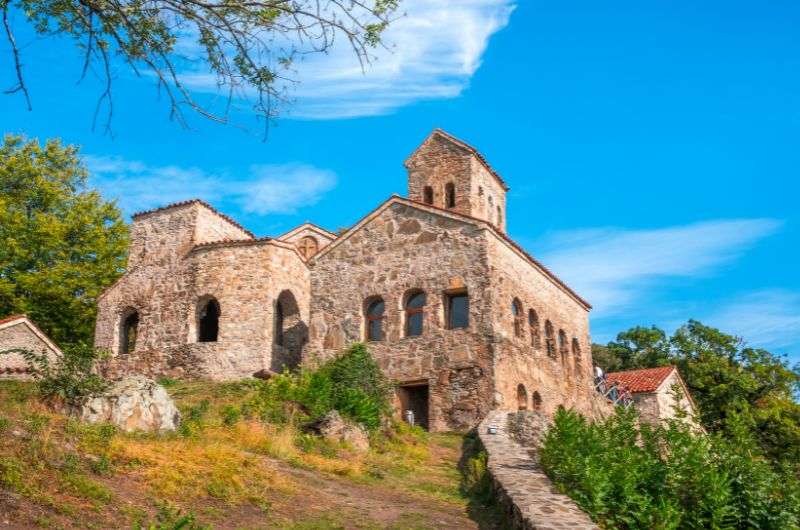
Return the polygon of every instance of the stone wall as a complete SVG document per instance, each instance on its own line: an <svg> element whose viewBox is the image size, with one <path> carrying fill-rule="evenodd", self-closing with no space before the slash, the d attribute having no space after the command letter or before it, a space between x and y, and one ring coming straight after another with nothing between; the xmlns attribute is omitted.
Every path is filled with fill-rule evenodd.
<svg viewBox="0 0 800 530"><path fill-rule="evenodd" d="M408 173L408 198L418 202L424 202L424 188L429 185L433 190L433 205L440 208L446 208L445 187L449 182L455 185L456 205L454 211L490 222L501 230L505 231L506 195L504 187L486 167L484 162L467 147L445 135L434 131L406 162ZM500 213L498 220L498 206Z"/></svg>
<svg viewBox="0 0 800 530"><path fill-rule="evenodd" d="M490 307L484 232L471 223L445 213L429 212L415 206L394 202L326 249L311 263L311 341L309 351L333 356L350 342L365 340L365 302L378 295L385 301L384 331L386 340L368 343L370 350L389 377L400 383L418 382L429 384L430 427L433 431L472 428L493 406L491 334L487 319ZM445 329L445 295L452 289L466 289L470 295L469 329ZM424 330L421 336L407 337L404 332L404 304L406 296L412 289L426 292L426 303L423 314Z"/></svg>
<svg viewBox="0 0 800 530"><path fill-rule="evenodd" d="M599 529L583 511L567 496L558 492L550 480L538 465L535 455L535 449L521 445L512 438L509 431L509 418L513 418L514 414L502 411L493 411L478 427L479 437L488 455L487 470L492 479L496 498L506 509L509 522L513 528L524 530L553 530L565 528L581 530ZM489 426L497 427L496 434L489 434Z"/></svg>
<svg viewBox="0 0 800 530"><path fill-rule="evenodd" d="M671 419L677 416L676 407L687 414L686 422L695 427L700 427L692 418L697 413L688 395L688 390L681 383L677 369L661 384L658 390L654 392L633 394L634 402L642 420L656 424L664 420ZM682 389L682 395L680 401L676 403L673 389L673 385L679 385Z"/></svg>
<svg viewBox="0 0 800 530"><path fill-rule="evenodd" d="M0 352L8 350L21 349L46 354L50 360L54 359L56 355L60 355L60 351L41 337L28 323L27 319L23 317L0 325ZM28 364L19 353L0 355L0 379L26 379L30 378Z"/></svg>
<svg viewBox="0 0 800 530"><path fill-rule="evenodd" d="M524 388L527 409L539 408L551 416L559 406L573 408L590 417L596 417L611 410L605 400L599 398L593 388L591 346L587 306L555 282L506 241L493 236L489 241L489 270L492 305L491 313L494 336L496 390L502 397L502 402L506 408L518 408L518 392L521 384ZM554 332L555 354L550 356L546 350L545 323L551 321ZM558 336L559 330L564 330L567 338L567 350L565 354L559 351ZM538 321L538 341L529 320L529 311L535 310ZM521 305L517 323L511 306L516 298ZM577 340L579 350L573 350L573 339ZM534 394L538 394L538 403L534 405Z"/></svg>

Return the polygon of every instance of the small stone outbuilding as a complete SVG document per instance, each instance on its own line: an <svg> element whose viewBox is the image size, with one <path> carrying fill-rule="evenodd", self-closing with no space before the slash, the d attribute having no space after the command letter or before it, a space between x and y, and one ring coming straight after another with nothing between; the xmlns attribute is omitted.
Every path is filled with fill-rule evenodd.
<svg viewBox="0 0 800 530"><path fill-rule="evenodd" d="M63 353L26 315L13 315L0 320L0 352L11 350L21 349L46 354L51 361ZM27 379L31 378L29 366L23 357L18 353L0 354L0 379Z"/></svg>
<svg viewBox="0 0 800 530"><path fill-rule="evenodd" d="M687 421L696 426L694 419L697 414L697 408L687 388L676 367L672 366L607 373L608 384L615 383L625 386L631 393L636 407L642 420L655 424L676 417L680 409L687 415ZM676 395L681 398L676 401Z"/></svg>
<svg viewBox="0 0 800 530"><path fill-rule="evenodd" d="M437 128L405 161L408 177L408 197L393 195L339 235L307 222L278 238L259 238L200 199L183 202L133 215L128 272L99 298L95 345L113 353L104 370L110 375L137 373L230 380L292 368L311 359L330 358L357 340L365 342L386 374L397 383L396 406L402 418L412 412L415 422L435 431L473 428L493 408L533 409L552 414L558 406L571 407L593 417L611 408L593 389L588 303L506 234L507 184L475 148Z"/></svg>

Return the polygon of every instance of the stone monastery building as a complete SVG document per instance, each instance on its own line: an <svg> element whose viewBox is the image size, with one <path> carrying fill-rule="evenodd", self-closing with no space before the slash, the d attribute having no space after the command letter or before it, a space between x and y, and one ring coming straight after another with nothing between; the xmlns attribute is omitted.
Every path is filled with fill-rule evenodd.
<svg viewBox="0 0 800 530"><path fill-rule="evenodd" d="M227 380L262 375L294 367L307 359L332 357L355 341L364 341L387 375L397 383L397 411L413 410L416 420L434 431L472 428L492 409L538 409L550 414L561 404L594 417L609 407L593 390L588 314L590 305L506 235L506 183L474 148L440 130L435 130L404 163L408 171L408 198L392 196L339 236L307 222L278 238L260 238L200 200L185 201L134 215L127 273L100 297L95 345L113 352L105 370L111 375L138 373Z"/></svg>

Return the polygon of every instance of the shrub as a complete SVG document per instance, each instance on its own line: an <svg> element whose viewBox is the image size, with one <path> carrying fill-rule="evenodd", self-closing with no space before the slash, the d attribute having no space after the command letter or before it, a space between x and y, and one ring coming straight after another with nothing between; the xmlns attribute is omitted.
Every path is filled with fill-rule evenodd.
<svg viewBox="0 0 800 530"><path fill-rule="evenodd" d="M108 382L101 376L94 371L96 361L107 354L86 344L77 344L66 347L61 355L51 362L47 355L23 349L15 349L0 352L0 355L15 353L20 354L26 361L37 384L39 393L46 399L72 403L76 403L87 397L101 393L108 388Z"/></svg>
<svg viewBox="0 0 800 530"><path fill-rule="evenodd" d="M791 472L773 468L757 451L757 446L743 429L735 443L713 436L694 433L687 425L676 419L657 427L639 423L635 410L618 409L615 415L597 423L591 423L575 412L561 410L556 414L554 427L546 435L540 454L542 466L560 490L568 494L602 526L621 529L682 528L756 528L772 529L797 528L800 524L799 481Z"/></svg>
<svg viewBox="0 0 800 530"><path fill-rule="evenodd" d="M284 372L261 384L256 398L247 404L246 411L258 413L263 419L273 422L309 422L320 418L332 410L337 410L344 416L372 430L377 429L390 412L391 385L363 344L356 343L338 357L323 363L315 369L303 368L298 373Z"/></svg>

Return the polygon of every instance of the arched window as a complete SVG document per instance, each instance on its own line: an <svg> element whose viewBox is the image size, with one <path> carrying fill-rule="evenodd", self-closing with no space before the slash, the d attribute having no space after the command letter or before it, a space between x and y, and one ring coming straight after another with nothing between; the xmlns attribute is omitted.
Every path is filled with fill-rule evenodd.
<svg viewBox="0 0 800 530"><path fill-rule="evenodd" d="M380 341L384 339L383 325L385 306L384 302L382 298L375 298L368 301L366 308L366 318L367 322L366 331L366 341Z"/></svg>
<svg viewBox="0 0 800 530"><path fill-rule="evenodd" d="M531 344L534 349L539 349L541 345L540 331L538 315L534 309L530 309L528 315L528 321L530 330L531 340Z"/></svg>
<svg viewBox="0 0 800 530"><path fill-rule="evenodd" d="M133 310L129 310L125 312L121 321L120 334L120 341L119 354L128 354L135 351L138 334L139 315L137 311Z"/></svg>
<svg viewBox="0 0 800 530"><path fill-rule="evenodd" d="M572 341L572 352L574 359L575 357L576 362L580 362L581 358L581 351L580 344L577 338L573 338Z"/></svg>
<svg viewBox="0 0 800 530"><path fill-rule="evenodd" d="M518 410L527 410L527 406L528 396L526 388L523 384L518 384L517 390L517 394Z"/></svg>
<svg viewBox="0 0 800 530"><path fill-rule="evenodd" d="M554 329L551 322L548 320L546 320L545 325L545 341L546 351L549 356L554 357L556 356L555 338Z"/></svg>
<svg viewBox="0 0 800 530"><path fill-rule="evenodd" d="M448 293L445 297L446 319L448 329L469 328L469 297L467 291L460 291L453 293Z"/></svg>
<svg viewBox="0 0 800 530"><path fill-rule="evenodd" d="M512 314L514 321L514 332L517 337L521 337L524 332L524 313L522 305L518 298L514 298L512 302Z"/></svg>
<svg viewBox="0 0 800 530"><path fill-rule="evenodd" d="M315 237L310 236L306 236L301 239L298 244L298 249L301 255L306 259L310 258L317 253L319 248L318 242Z"/></svg>
<svg viewBox="0 0 800 530"><path fill-rule="evenodd" d="M456 205L456 197L455 188L454 184L451 182L446 184L445 189L445 204L446 208L454 208Z"/></svg>
<svg viewBox="0 0 800 530"><path fill-rule="evenodd" d="M559 352L562 357L562 360L566 359L568 355L568 345L567 336L565 332L560 329L558 333L558 340Z"/></svg>
<svg viewBox="0 0 800 530"><path fill-rule="evenodd" d="M533 410L536 411L540 411L542 406L542 400L541 396L538 391L533 392L532 402Z"/></svg>
<svg viewBox="0 0 800 530"><path fill-rule="evenodd" d="M424 309L426 302L426 296L424 292L420 291L414 291L407 296L405 306L405 336L419 336L423 334L424 320Z"/></svg>
<svg viewBox="0 0 800 530"><path fill-rule="evenodd" d="M198 315L198 342L216 342L218 338L219 327L220 307L216 299L211 298L202 303Z"/></svg>
<svg viewBox="0 0 800 530"><path fill-rule="evenodd" d="M434 200L433 193L433 188L430 186L425 186L423 192L423 200L426 204L430 204L432 205Z"/></svg>

